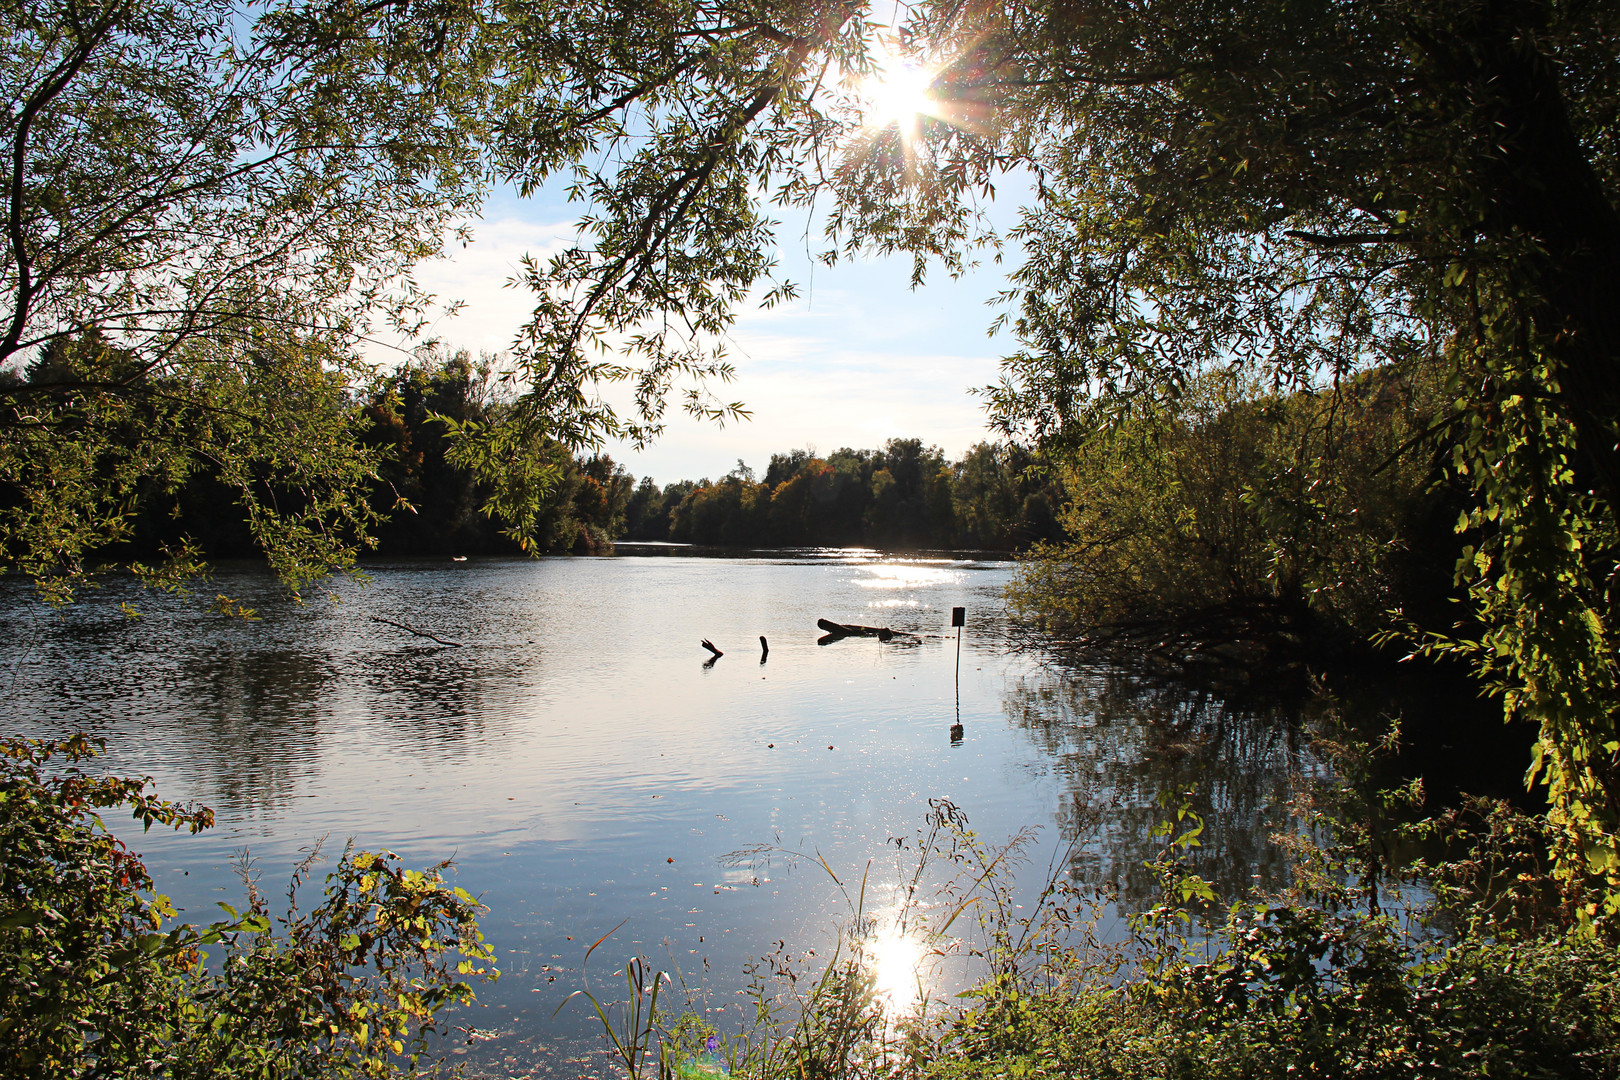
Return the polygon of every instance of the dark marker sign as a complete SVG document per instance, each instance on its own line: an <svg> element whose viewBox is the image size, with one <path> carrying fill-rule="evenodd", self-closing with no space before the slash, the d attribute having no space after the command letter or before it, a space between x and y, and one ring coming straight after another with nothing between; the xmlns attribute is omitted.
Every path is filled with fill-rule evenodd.
<svg viewBox="0 0 1620 1080"><path fill-rule="evenodd" d="M953 607L951 627L965 627L965 607Z"/></svg>

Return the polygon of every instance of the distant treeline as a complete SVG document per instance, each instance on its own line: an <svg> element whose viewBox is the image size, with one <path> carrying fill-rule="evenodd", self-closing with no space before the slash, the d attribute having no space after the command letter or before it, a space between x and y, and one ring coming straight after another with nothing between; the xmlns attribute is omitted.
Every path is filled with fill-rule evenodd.
<svg viewBox="0 0 1620 1080"><path fill-rule="evenodd" d="M1056 519L1061 493L1055 478L1042 479L1030 454L1004 446L979 443L954 464L918 439L891 439L882 450L841 449L822 459L805 449L773 455L762 482L743 462L721 480L680 481L661 488L649 477L639 482L606 455L581 459L558 453L559 485L544 507L543 549L556 552L599 553L619 539L745 546L850 546L1016 550L1063 535ZM382 554L500 553L517 549L479 509L488 497L466 472L448 463L442 415L462 422L488 419L497 408L490 365L460 354L400 369L371 405L371 438L393 450L381 474L378 510L398 505L375 530Z"/></svg>
<svg viewBox="0 0 1620 1080"><path fill-rule="evenodd" d="M1037 463L1022 450L982 442L951 464L937 447L927 447L918 439L890 439L881 450L840 449L824 458L804 449L773 455L762 480L743 462L721 480L680 481L661 488L648 477L636 487L625 510L626 539L757 546L868 546L890 548L967 548L1012 551L1062 536L1056 517L1060 488L1031 467Z"/></svg>
<svg viewBox="0 0 1620 1080"><path fill-rule="evenodd" d="M648 477L640 482L606 455L577 458L558 446L552 452L555 486L540 508L537 547L546 552L586 554L610 551L614 540L667 540L738 546L861 546L1013 550L1062 536L1056 517L1061 500L1056 478L1042 479L1028 453L981 443L953 464L918 439L894 439L881 450L841 449L823 458L803 449L773 455L762 483L743 463L721 480L683 481L661 488ZM493 494L450 458L451 443L445 418L458 424L495 422L506 407L494 358L439 350L398 368L356 400L332 401L360 427L361 442L378 453L365 516L375 552L385 556L518 553L521 549L483 509ZM143 559L189 541L207 558L255 557L260 551L248 522L239 476L233 485L216 469L206 467L150 478L152 495L134 516L116 555ZM47 350L11 383L51 385L76 372L81 351L107 355L117 350L71 344ZM304 496L297 490L267 488L259 496L294 509ZM0 490L0 513L8 495Z"/></svg>

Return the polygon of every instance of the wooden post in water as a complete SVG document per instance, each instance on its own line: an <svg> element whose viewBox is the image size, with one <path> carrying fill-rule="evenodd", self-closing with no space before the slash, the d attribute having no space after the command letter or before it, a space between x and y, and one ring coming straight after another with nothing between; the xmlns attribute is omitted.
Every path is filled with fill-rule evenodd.
<svg viewBox="0 0 1620 1080"><path fill-rule="evenodd" d="M962 630L965 625L965 607L953 607L951 625L957 629L956 674L956 679L959 690L960 670L960 651Z"/></svg>
<svg viewBox="0 0 1620 1080"><path fill-rule="evenodd" d="M960 711L960 653L962 630L965 625L965 607L953 607L951 625L957 629L957 638L955 702L956 711L955 720L949 731L950 742L953 747L961 745L964 734Z"/></svg>
<svg viewBox="0 0 1620 1080"><path fill-rule="evenodd" d="M950 733L952 745L959 745L963 736L963 731L960 714L960 654L962 630L965 625L965 607L957 606L952 609L952 624L957 630L956 673L955 683L956 697L956 722L952 727Z"/></svg>

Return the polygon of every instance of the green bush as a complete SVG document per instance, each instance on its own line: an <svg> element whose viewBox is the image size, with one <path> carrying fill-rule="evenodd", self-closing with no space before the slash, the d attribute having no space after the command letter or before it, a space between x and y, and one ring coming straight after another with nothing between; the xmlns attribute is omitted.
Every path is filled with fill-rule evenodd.
<svg viewBox="0 0 1620 1080"><path fill-rule="evenodd" d="M443 879L444 863L423 872L402 868L391 853L346 851L326 879L322 902L308 914L297 909L297 892L315 857L300 865L289 893L291 911L272 921L265 900L250 883L247 910L203 929L180 923L137 856L106 829L98 811L126 807L147 829L154 823L197 831L213 823L210 811L162 801L146 793L146 779L90 776L79 766L101 750L100 742L81 735L62 741L0 742L0 1045L0 1078L174 1077L181 1078L386 1077L423 1063L445 1005L472 1002L469 977L495 978L491 953L477 930L477 900Z"/></svg>
<svg viewBox="0 0 1620 1080"><path fill-rule="evenodd" d="M1369 765L1379 750L1350 738L1333 749L1339 768L1299 801L1302 829L1287 840L1296 852L1292 884L1279 894L1219 905L1186 858L1198 844L1203 823L1184 806L1161 830L1167 845L1154 865L1163 882L1165 902L1131 920L1131 937L1099 963L1097 949L1072 950L1040 983L1028 978L992 981L974 991L981 1004L940 1028L939 1053L919 1075L948 1080L995 1076L1158 1078L1517 1077L1600 1078L1620 1074L1620 953L1611 942L1581 929L1577 905L1550 870L1551 824L1489 799L1467 800L1435 817L1413 820L1419 787L1380 791Z"/></svg>
<svg viewBox="0 0 1620 1080"><path fill-rule="evenodd" d="M952 1049L925 1070L932 1077L1233 1077L1613 1077L1620 1068L1620 978L1612 949L1591 941L1463 942L1424 956L1384 920L1359 916L1332 917L1285 907L1236 916L1217 938L1207 959L1190 957L1160 973L1107 985L1093 982L1051 990L1004 992L960 1022Z"/></svg>
<svg viewBox="0 0 1620 1080"><path fill-rule="evenodd" d="M1099 433L1060 469L1069 502L1059 516L1069 540L1037 548L1012 592L1015 608L1047 628L1075 630L1090 639L1159 640L1169 633L1206 643L1313 635L1362 639L1384 624L1384 611L1401 606L1430 574L1414 573L1414 539L1433 531L1449 546L1455 513L1436 528L1428 521L1434 468L1426 453L1415 449L1436 405L1433 393L1384 370L1320 393L1277 395L1223 372L1205 376L1168 403L1146 405L1118 428ZM1449 582L1452 553L1448 546L1438 558L1440 577Z"/></svg>

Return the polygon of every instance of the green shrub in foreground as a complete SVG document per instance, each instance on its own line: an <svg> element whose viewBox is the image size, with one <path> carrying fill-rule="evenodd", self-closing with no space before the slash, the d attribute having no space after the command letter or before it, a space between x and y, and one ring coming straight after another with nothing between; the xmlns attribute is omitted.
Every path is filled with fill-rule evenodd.
<svg viewBox="0 0 1620 1080"><path fill-rule="evenodd" d="M1364 767L1373 747L1343 749L1338 778L1303 806L1310 828L1295 837L1294 883L1281 897L1234 904L1222 914L1183 856L1198 843L1203 824L1184 806L1161 830L1167 845L1156 865L1165 885L1165 903L1132 919L1132 937L1102 966L1095 949L1071 952L1036 980L1003 976L976 989L979 1005L943 1025L937 1055L920 1074L941 1080L996 1076L1248 1078L1339 1077L1612 1077L1620 1074L1620 955L1606 929L1580 925L1576 900L1547 871L1551 826L1492 800L1472 799L1435 817L1402 824L1390 812L1421 797L1417 787L1380 792ZM1393 858L1401 843L1420 841L1438 860Z"/></svg>
<svg viewBox="0 0 1620 1080"><path fill-rule="evenodd" d="M1097 933L1108 898L1081 896L1055 882L1026 910L1015 907L1003 871L1017 855L1018 841L1000 849L980 846L956 811L917 846L921 862L949 858L965 889L949 885L906 917L916 925L934 924L928 941L942 949L956 915L973 912L982 944L957 944L982 960L990 974L967 994L965 1007L935 1000L918 1016L890 1016L858 954L873 922L858 906L835 959L803 990L804 973L773 966L779 993L756 987L760 1020L738 1035L716 1031L691 1011L669 1028L649 1022L646 1035L660 1034L659 1077L733 1076L772 1080L986 1080L1003 1077L1237 1080L1309 1077L1399 1078L1527 1077L1599 1079L1620 1076L1620 952L1545 889L1553 880L1536 870L1534 855L1549 839L1547 824L1481 800L1412 829L1445 831L1447 862L1407 864L1379 882L1367 873L1368 829L1344 824L1320 847L1302 838L1294 887L1286 895L1221 908L1185 860L1203 825L1185 805L1162 830L1164 903L1132 918L1127 939L1106 943Z"/></svg>
<svg viewBox="0 0 1620 1080"><path fill-rule="evenodd" d="M950 1031L951 1052L932 1061L922 1074L946 1080L996 1076L1077 1077L1592 1077L1620 1076L1620 976L1613 949L1594 941L1462 942L1420 960L1384 918L1329 918L1285 908L1234 921L1211 956L1112 984L1081 984L1043 990L997 987Z"/></svg>
<svg viewBox="0 0 1620 1080"><path fill-rule="evenodd" d="M100 742L78 736L61 742L0 741L0 1078L174 1077L218 1080L389 1076L422 1063L440 1008L473 999L467 976L494 978L491 953L477 930L477 900L442 879L443 864L421 872L400 867L391 852L346 852L326 879L322 903L307 914L297 908L297 891L314 857L299 868L289 893L292 909L273 926L263 897L249 884L249 910L205 929L173 923L174 907L156 892L143 863L103 826L98 810L126 807L147 827L156 823L197 831L212 823L211 812L160 801L146 794L146 779L90 776L77 766L100 751ZM217 945L223 957L210 965L203 948Z"/></svg>

